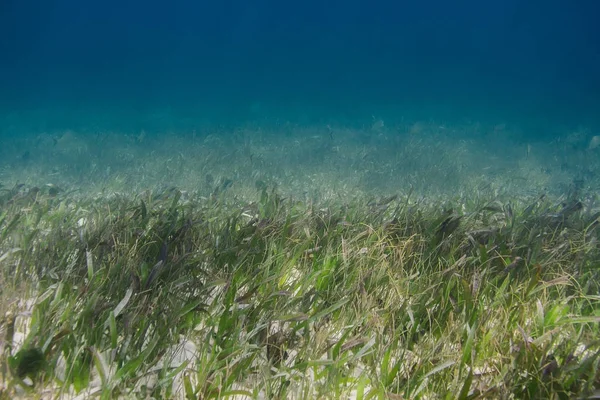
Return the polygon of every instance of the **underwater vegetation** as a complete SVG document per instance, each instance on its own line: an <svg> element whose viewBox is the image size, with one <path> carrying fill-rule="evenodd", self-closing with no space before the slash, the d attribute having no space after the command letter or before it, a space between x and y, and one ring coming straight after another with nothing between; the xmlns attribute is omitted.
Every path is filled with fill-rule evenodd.
<svg viewBox="0 0 600 400"><path fill-rule="evenodd" d="M205 177L215 186L208 196L171 187L136 194L80 195L49 185L37 188L24 185L0 188L0 306L1 318L0 398L58 398L357 398L557 399L590 398L600 390L600 215L592 202L574 192L561 203L542 196L530 201L503 201L476 195L459 200L419 199L411 192L361 200L308 202L286 197L266 182L257 179L253 201L229 195L231 180Z"/></svg>
<svg viewBox="0 0 600 400"><path fill-rule="evenodd" d="M549 143L524 143L480 126L449 127L422 123L393 127L381 123L361 129L297 127L163 135L73 131L17 136L0 147L0 398L203 398L502 399L593 398L598 395L600 354L599 151L592 132L581 131Z"/></svg>

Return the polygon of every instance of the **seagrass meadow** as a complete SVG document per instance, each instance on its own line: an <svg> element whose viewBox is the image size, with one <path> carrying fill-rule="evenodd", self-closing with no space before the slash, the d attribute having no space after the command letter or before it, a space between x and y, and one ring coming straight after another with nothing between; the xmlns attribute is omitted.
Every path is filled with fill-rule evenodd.
<svg viewBox="0 0 600 400"><path fill-rule="evenodd" d="M246 127L223 135L218 131L162 134L67 131L15 136L0 148L0 398L81 399L95 398L270 399L589 399L600 397L600 178L600 154L589 131L573 132L551 142L520 142L501 126L488 128L475 124L449 128L431 122L392 127L376 124L363 128L283 126L273 130Z"/></svg>

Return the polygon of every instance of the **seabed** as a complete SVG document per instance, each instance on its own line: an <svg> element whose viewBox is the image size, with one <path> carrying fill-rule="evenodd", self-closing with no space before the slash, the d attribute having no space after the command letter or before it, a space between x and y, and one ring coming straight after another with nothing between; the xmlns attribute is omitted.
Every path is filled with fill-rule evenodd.
<svg viewBox="0 0 600 400"><path fill-rule="evenodd" d="M543 399L600 398L600 141L583 129L550 141L522 142L506 126L482 127L479 123L451 127L427 122L390 127L378 122L364 128L280 126L272 129L249 127L172 133L64 131L19 136L2 142L0 166L0 398L364 399Z"/></svg>

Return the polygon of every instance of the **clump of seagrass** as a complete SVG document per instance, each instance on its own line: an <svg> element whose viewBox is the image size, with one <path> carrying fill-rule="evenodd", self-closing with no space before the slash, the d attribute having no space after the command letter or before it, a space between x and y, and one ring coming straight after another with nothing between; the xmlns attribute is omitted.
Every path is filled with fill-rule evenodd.
<svg viewBox="0 0 600 400"><path fill-rule="evenodd" d="M598 209L584 200L553 201L545 197L526 202L491 199L428 201L400 193L365 201L358 199L345 202L303 202L282 194L262 181L255 182L256 198L250 203L228 196L230 183L223 179L204 196L170 187L139 194L87 197L22 186L3 191L0 198L0 241L1 283L0 304L11 304L4 312L1 397L36 396L48 391L58 396L151 396L157 398L222 398L234 395L271 398L367 397L400 398L451 397L461 399L490 398L584 398L600 388L598 325L599 252Z"/></svg>

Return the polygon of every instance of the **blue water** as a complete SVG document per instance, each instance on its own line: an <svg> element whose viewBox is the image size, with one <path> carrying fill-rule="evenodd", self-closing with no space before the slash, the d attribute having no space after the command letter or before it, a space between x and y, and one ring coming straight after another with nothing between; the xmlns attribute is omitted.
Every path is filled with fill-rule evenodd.
<svg viewBox="0 0 600 400"><path fill-rule="evenodd" d="M451 122L479 121L520 125L528 135L552 135L581 125L598 130L600 115L600 3L592 0L502 1L422 1L416 2L349 0L287 2L279 0L233 1L147 1L1 0L0 5L0 115L9 116L10 123L46 129L81 128L90 127L131 130L191 129L200 124L236 125L250 121L266 123L283 120L301 124L364 124L377 117L386 121L425 120Z"/></svg>

